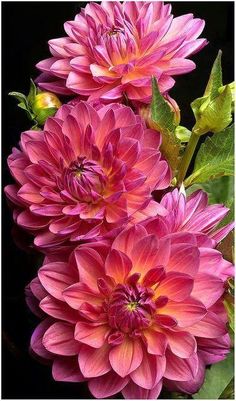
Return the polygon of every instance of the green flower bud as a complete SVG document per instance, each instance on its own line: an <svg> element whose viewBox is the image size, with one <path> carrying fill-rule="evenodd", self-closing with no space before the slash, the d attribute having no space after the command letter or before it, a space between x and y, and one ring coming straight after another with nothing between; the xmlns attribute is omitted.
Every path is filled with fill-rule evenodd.
<svg viewBox="0 0 236 401"><path fill-rule="evenodd" d="M48 117L53 116L57 110L58 109L59 109L61 105L60 101L56 95L50 92L39 92L35 97L33 102L32 103L32 110L35 116L35 120L39 123L37 124L43 125Z"/></svg>
<svg viewBox="0 0 236 401"><path fill-rule="evenodd" d="M212 99L209 95L195 100L191 105L195 115L196 120L196 124L193 128L194 133L199 136L204 134L208 132L216 133L220 132L224 129L231 123L232 119L232 98L230 86L226 85L223 91L219 95Z"/></svg>
<svg viewBox="0 0 236 401"><path fill-rule="evenodd" d="M232 103L231 108L232 106L232 112L234 111L235 99L235 81L234 81L229 84L227 85L230 87L232 98ZM226 85L223 86L218 89L219 94L221 94L225 89Z"/></svg>
<svg viewBox="0 0 236 401"><path fill-rule="evenodd" d="M203 97L197 99L192 102L191 106L195 116L196 123L193 129L194 134L199 136L208 132L217 133L225 129L231 122L232 118L234 91L234 83L223 86L221 61L222 53L223 52L219 51L212 68L205 92Z"/></svg>

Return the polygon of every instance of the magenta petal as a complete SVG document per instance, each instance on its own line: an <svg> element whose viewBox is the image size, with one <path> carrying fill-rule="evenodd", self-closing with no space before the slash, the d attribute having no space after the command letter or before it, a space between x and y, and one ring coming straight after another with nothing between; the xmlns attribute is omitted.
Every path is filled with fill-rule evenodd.
<svg viewBox="0 0 236 401"><path fill-rule="evenodd" d="M135 370L140 364L142 362L143 354L141 345L139 340L133 340L126 337L122 343L112 348L109 355L109 359L112 367L116 373L122 377L124 377Z"/></svg>
<svg viewBox="0 0 236 401"><path fill-rule="evenodd" d="M111 366L109 362L109 350L110 346L106 344L102 347L97 349L90 347L86 345L82 345L79 353L78 360L81 371L85 378L98 377L103 375L111 370Z"/></svg>
<svg viewBox="0 0 236 401"><path fill-rule="evenodd" d="M182 359L173 354L171 351L167 351L166 356L166 369L164 375L164 377L171 380L184 381L190 380L194 379L198 370L198 358L197 354L194 354L189 358Z"/></svg>
<svg viewBox="0 0 236 401"><path fill-rule="evenodd" d="M77 357L73 357L69 356L71 357L64 357L56 358L53 363L52 370L52 374L55 381L76 382L82 382L85 380L82 374L81 373L78 363L78 359Z"/></svg>
<svg viewBox="0 0 236 401"><path fill-rule="evenodd" d="M122 391L122 395L123 395L125 399L157 399L161 391L162 387L162 381L161 381L152 389L151 390L145 389L139 386L132 381L130 381Z"/></svg>
<svg viewBox="0 0 236 401"><path fill-rule="evenodd" d="M110 330L110 328L106 325L99 325L91 323L83 322L77 322L75 329L75 339L80 342L88 345L95 348L100 348L105 342L105 340Z"/></svg>
<svg viewBox="0 0 236 401"><path fill-rule="evenodd" d="M182 393L192 394L196 393L201 387L203 384L205 376L205 365L202 359L202 358L199 357L198 369L196 375L193 379L185 381L174 381L166 379L165 379L164 383L168 390L171 391L184 392Z"/></svg>
<svg viewBox="0 0 236 401"><path fill-rule="evenodd" d="M107 374L89 381L88 386L90 391L95 398L102 398L109 397L121 391L126 385L129 380L129 378L128 377L122 378L114 372L109 372Z"/></svg>
<svg viewBox="0 0 236 401"><path fill-rule="evenodd" d="M168 344L172 353L181 358L187 358L191 357L192 354L196 352L197 348L197 344L195 339L193 335L192 335L187 332L181 331L182 332L175 331L165 330L165 334L167 338Z"/></svg>
<svg viewBox="0 0 236 401"><path fill-rule="evenodd" d="M70 324L61 322L57 322L50 326L45 333L43 339L43 344L47 350L55 354L67 356L74 355L78 354L80 348L80 344L74 338L74 326Z"/></svg>
<svg viewBox="0 0 236 401"><path fill-rule="evenodd" d="M224 335L227 331L226 326L222 319L213 312L209 311L208 311L205 317L198 322L194 324L190 327L188 329L189 332L196 336L208 338L215 338Z"/></svg>
<svg viewBox="0 0 236 401"><path fill-rule="evenodd" d="M44 265L39 271L39 278L41 283L46 290L54 297L59 300L63 301L64 299L62 294L63 290L71 285L74 281L74 275L69 271L67 263L59 262L54 262Z"/></svg>
<svg viewBox="0 0 236 401"><path fill-rule="evenodd" d="M48 318L47 318L40 323L34 331L34 332L31 338L30 346L33 351L38 355L43 358L48 359L53 359L53 355L52 353L47 351L47 350L44 346L42 340L45 333L52 323L52 319Z"/></svg>
<svg viewBox="0 0 236 401"><path fill-rule="evenodd" d="M153 389L162 378L165 371L166 361L165 357L150 355L144 352L143 356L143 360L140 366L134 371L130 375L133 381L139 386L149 390Z"/></svg>

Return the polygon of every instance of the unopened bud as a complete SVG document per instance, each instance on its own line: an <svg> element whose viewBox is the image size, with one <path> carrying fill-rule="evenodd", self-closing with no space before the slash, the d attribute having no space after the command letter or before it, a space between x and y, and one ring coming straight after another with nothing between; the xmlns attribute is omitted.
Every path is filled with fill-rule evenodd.
<svg viewBox="0 0 236 401"><path fill-rule="evenodd" d="M54 94L50 92L41 92L36 95L32 104L32 110L35 115L35 118L37 122L41 125L45 122L47 118L55 114L56 110L60 108L61 104L61 103L57 96Z"/></svg>
<svg viewBox="0 0 236 401"><path fill-rule="evenodd" d="M153 129L157 129L157 125L152 119L151 106L149 105L143 105L139 107L138 111L139 115L143 118L149 128ZM178 105L175 100L168 95L165 95L164 98L166 102L169 106L171 110L174 114L173 115L173 122L175 126L178 126L180 122L180 110Z"/></svg>

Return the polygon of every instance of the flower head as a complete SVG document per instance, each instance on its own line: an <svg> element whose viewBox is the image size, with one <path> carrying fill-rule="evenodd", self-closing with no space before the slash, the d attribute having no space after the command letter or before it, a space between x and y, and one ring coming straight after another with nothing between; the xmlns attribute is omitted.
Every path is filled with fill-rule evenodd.
<svg viewBox="0 0 236 401"><path fill-rule="evenodd" d="M173 235L171 239L164 235L160 222L157 218L144 227L140 225L133 226L122 231L110 245L92 244L85 244L78 247L71 256L68 263L54 261L45 265L39 270L38 278L29 286L39 302L39 308L45 312L46 318L38 327L32 336L31 347L35 353L52 360L53 364L52 372L55 380L70 381L87 381L91 393L97 398L110 397L121 390L125 398L157 398L161 390L163 379L166 386L180 386L186 392L194 392L203 384L205 365L223 359L228 352L230 343L226 327L227 317L223 305L224 282L232 272L232 264L223 259L220 252L216 251L217 263L212 264L211 249L198 247L195 236L189 234L187 243L185 233ZM36 305L31 302L34 311Z"/></svg>
<svg viewBox="0 0 236 401"><path fill-rule="evenodd" d="M120 100L125 93L129 99L149 102L151 95L151 75L156 77L162 93L166 92L173 86L175 82L172 76L190 72L196 67L194 63L186 58L203 48L208 42L204 39L197 39L204 27L204 20L194 19L192 14L188 14L175 18L171 14L171 6L159 1L144 2L126 1L122 4L118 1L103 1L100 6L94 2L89 3L76 17L74 21L65 22L64 28L68 36L62 38L50 40L49 45L52 57L41 62L36 65L43 73L37 80L40 87L57 93L66 94L76 93L88 97L91 101L98 98L108 101Z"/></svg>
<svg viewBox="0 0 236 401"><path fill-rule="evenodd" d="M160 207L164 207L161 213L165 217L160 217L160 218L165 226L166 234L168 233L185 232L198 234L199 241L206 242L204 241L211 242L213 247L224 238L234 227L234 222L228 224L218 229L217 227L228 213L229 209L222 204L215 204L209 205L207 193L201 190L197 190L187 197L184 189L175 189L175 190L164 195L160 202Z"/></svg>
<svg viewBox="0 0 236 401"><path fill-rule="evenodd" d="M96 109L83 101L73 106L66 105L61 107L54 118L49 118L42 131L27 131L21 135L20 150L14 148L8 159L9 168L17 184L6 186L5 191L7 196L15 206L14 216L18 224L35 235L35 244L47 253L59 249L63 250L65 246L75 246L75 242L90 240L94 238L100 239L105 234L123 226L136 212L143 213L143 217L156 215L159 205L152 200L151 192L155 189L162 189L168 187L171 177L170 170L166 161L162 159L159 149L161 142L160 134L145 127L144 122L127 107L116 104L105 106L98 105Z"/></svg>

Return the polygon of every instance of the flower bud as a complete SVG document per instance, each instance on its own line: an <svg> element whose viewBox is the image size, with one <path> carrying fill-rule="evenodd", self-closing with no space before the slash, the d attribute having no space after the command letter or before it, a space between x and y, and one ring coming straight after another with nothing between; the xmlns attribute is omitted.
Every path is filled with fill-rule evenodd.
<svg viewBox="0 0 236 401"><path fill-rule="evenodd" d="M232 99L232 103L231 108L232 106L232 112L234 111L235 97L235 81L234 81L229 84L228 85L231 91ZM226 85L222 86L218 89L218 91L220 95L223 91L224 92Z"/></svg>
<svg viewBox="0 0 236 401"><path fill-rule="evenodd" d="M165 99L169 105L172 111L173 113L174 111L174 123L177 127L180 123L181 117L180 113L180 109L176 101L167 94L165 95Z"/></svg>
<svg viewBox="0 0 236 401"><path fill-rule="evenodd" d="M152 120L151 111L151 106L149 105L144 105L146 104L139 106L138 111L139 115L143 118L149 128L156 129L157 129L157 127L156 123ZM173 122L175 126L178 126L180 122L180 110L178 105L175 100L168 95L166 94L164 98L166 102L169 106L172 112L174 113L173 118Z"/></svg>
<svg viewBox="0 0 236 401"><path fill-rule="evenodd" d="M191 106L195 116L196 122L195 126L192 128L195 134L200 136L208 132L216 133L220 132L226 128L230 124L232 120L232 96L230 87L227 84L218 96L217 96L212 99L210 95L199 98L192 102Z"/></svg>
<svg viewBox="0 0 236 401"><path fill-rule="evenodd" d="M61 104L61 103L57 96L54 94L50 92L41 92L36 95L32 104L32 110L35 115L35 119L41 126L45 122L47 118L55 114L56 110L60 108Z"/></svg>

